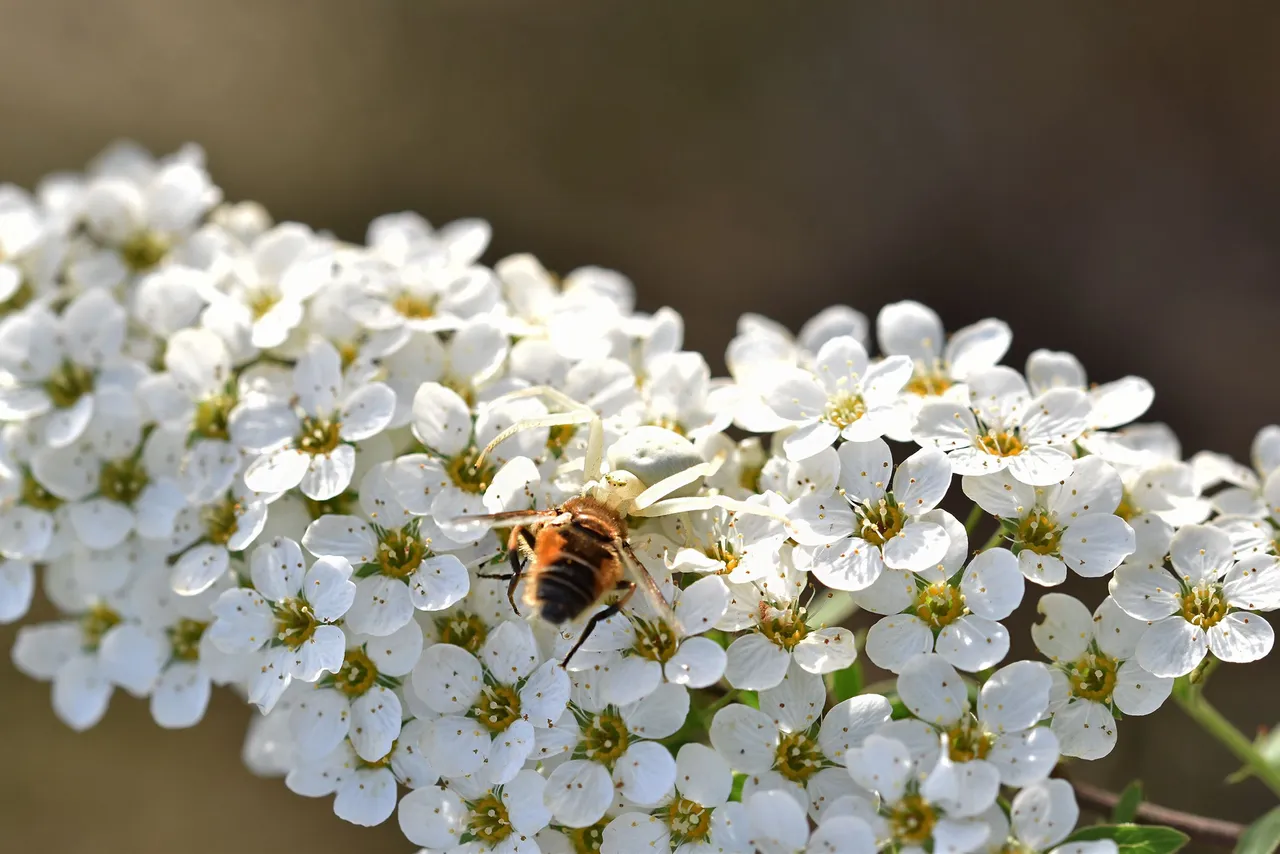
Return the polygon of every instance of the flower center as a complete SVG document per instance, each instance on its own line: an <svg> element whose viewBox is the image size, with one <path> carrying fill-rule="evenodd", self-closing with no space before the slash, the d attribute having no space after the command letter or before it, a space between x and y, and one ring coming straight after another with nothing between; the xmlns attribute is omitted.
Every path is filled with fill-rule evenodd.
<svg viewBox="0 0 1280 854"><path fill-rule="evenodd" d="M1073 696L1088 700L1104 703L1109 702L1116 685L1119 662L1100 652L1089 652L1068 666L1066 673Z"/></svg>
<svg viewBox="0 0 1280 854"><path fill-rule="evenodd" d="M1005 431L989 432L985 435L979 437L978 442L980 448L989 454L1002 457L1016 456L1023 451L1023 444L1014 432Z"/></svg>
<svg viewBox="0 0 1280 854"><path fill-rule="evenodd" d="M836 393L827 400L823 419L842 429L859 420L866 412L866 406L860 395L845 391L841 391Z"/></svg>
<svg viewBox="0 0 1280 854"><path fill-rule="evenodd" d="M860 527L857 534L863 539L875 546L882 546L889 540L900 533L906 521L906 515L901 505L889 495L886 499L881 499L874 505L866 501L857 509Z"/></svg>
<svg viewBox="0 0 1280 854"><path fill-rule="evenodd" d="M567 446L576 434L578 426L570 424L571 425L557 425L549 428L549 432L547 444L548 451L556 458L562 456Z"/></svg>
<svg viewBox="0 0 1280 854"><path fill-rule="evenodd" d="M983 729L971 715L966 715L961 721L947 731L950 759L954 762L965 762L977 759L985 759L995 741L995 736Z"/></svg>
<svg viewBox="0 0 1280 854"><path fill-rule="evenodd" d="M491 847L503 841L513 833L507 809L499 796L491 793L468 805L471 814L468 824L468 831L480 842Z"/></svg>
<svg viewBox="0 0 1280 854"><path fill-rule="evenodd" d="M635 632L634 652L642 657L655 662L664 663L670 660L675 654L678 648L678 635L662 620L649 621L633 616L632 621Z"/></svg>
<svg viewBox="0 0 1280 854"><path fill-rule="evenodd" d="M352 698L362 696L373 687L378 677L377 667L360 647L346 651L343 665L335 676L333 683L336 688L345 695Z"/></svg>
<svg viewBox="0 0 1280 854"><path fill-rule="evenodd" d="M97 650L104 635L113 627L123 621L122 617L115 611L104 604L99 603L92 606L80 619L80 625L83 637L83 649L91 652Z"/></svg>
<svg viewBox="0 0 1280 854"><path fill-rule="evenodd" d="M300 434L296 444L300 451L315 456L330 454L341 442L340 431L341 423L335 420L308 417L303 420Z"/></svg>
<svg viewBox="0 0 1280 854"><path fill-rule="evenodd" d="M1021 548L1042 555L1051 555L1059 552L1062 534L1054 519L1044 512L1034 512L1021 520L1018 526L1016 538Z"/></svg>
<svg viewBox="0 0 1280 854"><path fill-rule="evenodd" d="M212 544L225 546L238 530L239 515L242 508L237 500L233 497L228 497L217 503L205 507L201 512L202 521L205 527L206 537Z"/></svg>
<svg viewBox="0 0 1280 854"><path fill-rule="evenodd" d="M687 437L687 430L680 422L674 419L664 416L653 420L648 423L654 426L665 429L678 434L678 435Z"/></svg>
<svg viewBox="0 0 1280 854"><path fill-rule="evenodd" d="M1141 513L1128 489L1124 489L1122 495L1121 501L1115 510L1114 515L1118 516L1126 521L1130 521Z"/></svg>
<svg viewBox="0 0 1280 854"><path fill-rule="evenodd" d="M319 624L310 605L303 599L288 598L276 603L274 608L277 624L277 640L290 649L295 650L312 637Z"/></svg>
<svg viewBox="0 0 1280 854"><path fill-rule="evenodd" d="M418 569L427 554L427 548L423 541L405 529L385 531L380 538L376 558L381 574L395 578L405 579Z"/></svg>
<svg viewBox="0 0 1280 854"><path fill-rule="evenodd" d="M168 629L168 635L170 640L173 657L181 661L197 661L199 657L199 648L201 639L209 623L185 618L179 621Z"/></svg>
<svg viewBox="0 0 1280 854"><path fill-rule="evenodd" d="M928 370L917 364L917 370L904 388L905 392L921 396L936 396L942 394L952 387L953 381L937 366Z"/></svg>
<svg viewBox="0 0 1280 854"><path fill-rule="evenodd" d="M44 384L44 388L55 407L62 409L70 408L85 394L92 392L94 388L94 376L91 371L70 361L64 361L49 377Z"/></svg>
<svg viewBox="0 0 1280 854"><path fill-rule="evenodd" d="M497 469L490 459L486 459L478 468L474 465L480 451L472 446L449 460L446 466L447 471L456 486L463 491L472 494L480 494L484 493Z"/></svg>
<svg viewBox="0 0 1280 854"><path fill-rule="evenodd" d="M214 395L199 401L196 406L193 428L193 433L201 438L227 440L229 436L228 422L230 413L237 403L234 393L228 392Z"/></svg>
<svg viewBox="0 0 1280 854"><path fill-rule="evenodd" d="M395 311L404 317L412 319L428 319L434 316L435 301L411 292L402 292L394 299L392 306Z"/></svg>
<svg viewBox="0 0 1280 854"><path fill-rule="evenodd" d="M52 494L39 483L30 472L24 472L23 487L21 499L24 504L43 511L52 512L62 505L63 501Z"/></svg>
<svg viewBox="0 0 1280 854"><path fill-rule="evenodd" d="M789 651L799 644L807 635L809 631L803 620L794 613L789 611L783 611L761 620L759 626L761 633L774 643Z"/></svg>
<svg viewBox="0 0 1280 854"><path fill-rule="evenodd" d="M604 829L610 821L612 817L607 817L596 824L582 828L559 828L569 841L575 854L597 854L601 851Z"/></svg>
<svg viewBox="0 0 1280 854"><path fill-rule="evenodd" d="M784 778L802 785L825 765L825 757L813 739L803 732L796 732L782 735L775 753L775 768Z"/></svg>
<svg viewBox="0 0 1280 854"><path fill-rule="evenodd" d="M582 732L581 741L585 757L589 760L601 763L611 770L614 764L623 754L629 745L630 735L621 717L616 713L605 711L594 716Z"/></svg>
<svg viewBox="0 0 1280 854"><path fill-rule="evenodd" d="M99 491L102 496L110 500L126 504L132 504L149 483L147 472L138 459L125 459L105 463L102 467L99 480Z"/></svg>
<svg viewBox="0 0 1280 854"><path fill-rule="evenodd" d="M263 317L281 301L281 295L272 288L260 287L252 290L247 296L247 305L255 321Z"/></svg>
<svg viewBox="0 0 1280 854"><path fill-rule="evenodd" d="M935 809L918 794L907 794L891 808L889 819L894 838L899 844L917 846L922 845L931 838L933 829L938 819Z"/></svg>
<svg viewBox="0 0 1280 854"><path fill-rule="evenodd" d="M961 617L965 612L965 599L960 590L944 582L935 582L918 591L914 612L917 616L935 629L949 625Z"/></svg>
<svg viewBox="0 0 1280 854"><path fill-rule="evenodd" d="M134 272L143 272L149 270L161 261L169 250L169 242L163 235L148 231L140 231L128 238L120 247L120 255L125 264Z"/></svg>
<svg viewBox="0 0 1280 854"><path fill-rule="evenodd" d="M487 625L476 615L460 611L447 616L436 618L435 623L440 643L455 645L467 650L474 655L479 653L487 637Z"/></svg>
<svg viewBox="0 0 1280 854"><path fill-rule="evenodd" d="M496 684L486 686L482 691L473 709L474 717L492 732L503 732L513 723L522 718L518 693L513 686Z"/></svg>
<svg viewBox="0 0 1280 854"><path fill-rule="evenodd" d="M666 819L669 826L673 844L678 846L690 842L705 841L710 836L712 810L683 797L679 797L667 807Z"/></svg>
<svg viewBox="0 0 1280 854"><path fill-rule="evenodd" d="M1207 629L1219 623L1227 614L1228 606L1218 585L1201 584L1182 596L1181 613L1187 621L1203 629Z"/></svg>

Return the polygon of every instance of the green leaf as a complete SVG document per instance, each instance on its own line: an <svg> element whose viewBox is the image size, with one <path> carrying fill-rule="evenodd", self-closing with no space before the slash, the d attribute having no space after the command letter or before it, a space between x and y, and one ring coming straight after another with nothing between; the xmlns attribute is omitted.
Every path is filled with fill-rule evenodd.
<svg viewBox="0 0 1280 854"><path fill-rule="evenodd" d="M1132 823L1135 819L1138 808L1143 800L1143 786L1141 780L1134 780L1128 784L1121 793L1118 801L1112 812L1111 817L1112 822L1119 824Z"/></svg>
<svg viewBox="0 0 1280 854"><path fill-rule="evenodd" d="M1189 836L1171 827L1130 824L1114 824L1112 825L1099 825L1080 829L1067 838L1062 844L1085 841L1105 840L1109 839L1115 841L1121 854L1170 854L1179 850L1187 844Z"/></svg>
<svg viewBox="0 0 1280 854"><path fill-rule="evenodd" d="M1280 727L1276 727L1270 731L1261 735L1254 740L1253 744L1254 748L1268 765L1280 767ZM1226 778L1226 782L1234 784L1254 776L1254 772L1246 766L1234 772Z"/></svg>
<svg viewBox="0 0 1280 854"><path fill-rule="evenodd" d="M832 673L829 678L829 689L835 698L836 702L841 702L861 693L863 686L863 674L860 660L856 660L850 666Z"/></svg>
<svg viewBox="0 0 1280 854"><path fill-rule="evenodd" d="M1280 807L1276 807L1249 826L1242 836L1235 850L1236 854L1272 854L1280 849Z"/></svg>
<svg viewBox="0 0 1280 854"><path fill-rule="evenodd" d="M738 695L738 702L758 710L759 706L758 694L754 691L741 691Z"/></svg>

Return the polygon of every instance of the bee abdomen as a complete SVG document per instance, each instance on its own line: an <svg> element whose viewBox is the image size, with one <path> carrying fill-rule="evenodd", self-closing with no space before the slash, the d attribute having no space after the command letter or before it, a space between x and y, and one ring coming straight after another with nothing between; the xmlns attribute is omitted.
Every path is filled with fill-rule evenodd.
<svg viewBox="0 0 1280 854"><path fill-rule="evenodd" d="M563 561L542 569L537 578L536 595L540 616L553 624L558 624L571 620L586 611L598 597L598 575L591 568L574 561Z"/></svg>

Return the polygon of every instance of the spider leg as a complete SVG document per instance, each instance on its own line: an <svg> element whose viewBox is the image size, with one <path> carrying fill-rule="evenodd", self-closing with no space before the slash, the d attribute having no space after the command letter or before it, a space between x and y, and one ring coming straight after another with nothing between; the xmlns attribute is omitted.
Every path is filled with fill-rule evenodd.
<svg viewBox="0 0 1280 854"><path fill-rule="evenodd" d="M571 657L576 653L599 623L619 613L621 608L634 594L637 586L635 582L625 581L619 581L614 590L628 590L625 594L616 601L593 615L587 623L577 641L559 665L566 670Z"/></svg>
<svg viewBox="0 0 1280 854"><path fill-rule="evenodd" d="M789 520L781 513L769 507L750 503L722 495L711 495L686 498L674 498L658 501L646 507L632 510L629 515L640 517L655 517L720 508L733 512L767 517L789 525Z"/></svg>
<svg viewBox="0 0 1280 854"><path fill-rule="evenodd" d="M479 467L487 456L500 444L517 433L529 429L587 423L597 417L593 411L576 411L556 413L520 420L499 433L481 452L475 462L475 466Z"/></svg>
<svg viewBox="0 0 1280 854"><path fill-rule="evenodd" d="M656 582L635 553L627 540L619 538L614 540L614 546L623 558L623 562L642 587L646 598L662 620L676 632L680 631L680 625L672 606L666 599Z"/></svg>
<svg viewBox="0 0 1280 854"><path fill-rule="evenodd" d="M633 514L635 509L642 509L651 505L673 492L683 487L715 474L723 464L725 457L723 453L717 455L713 460L688 467L655 483L644 490L632 502Z"/></svg>

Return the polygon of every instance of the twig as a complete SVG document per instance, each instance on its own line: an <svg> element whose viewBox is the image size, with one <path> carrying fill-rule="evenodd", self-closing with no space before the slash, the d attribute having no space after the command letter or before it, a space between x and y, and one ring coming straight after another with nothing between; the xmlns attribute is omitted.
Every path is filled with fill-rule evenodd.
<svg viewBox="0 0 1280 854"><path fill-rule="evenodd" d="M1169 826L1187 833L1194 840L1226 848L1233 848L1245 830L1243 825L1232 822L1180 811L1143 801L1137 808L1135 817L1142 822ZM1119 801L1120 795L1100 787L1074 780L1069 780L1075 791L1080 804L1109 816Z"/></svg>

